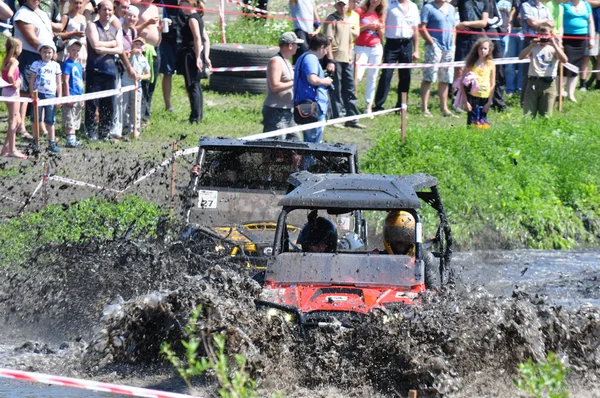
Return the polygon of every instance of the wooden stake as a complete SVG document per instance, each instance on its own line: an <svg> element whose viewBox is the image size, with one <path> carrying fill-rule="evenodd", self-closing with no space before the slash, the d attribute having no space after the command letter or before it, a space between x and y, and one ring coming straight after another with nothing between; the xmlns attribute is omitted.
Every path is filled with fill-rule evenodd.
<svg viewBox="0 0 600 398"><path fill-rule="evenodd" d="M33 130L36 149L35 147L36 158L38 158L41 150L40 145L40 139L39 118L38 95L38 90L34 91L32 96L33 102ZM22 116L25 117L25 115Z"/></svg>
<svg viewBox="0 0 600 398"><path fill-rule="evenodd" d="M43 165L43 187L42 191L43 199L43 207L47 206L48 188L48 187L49 165L45 162Z"/></svg>
<svg viewBox="0 0 600 398"><path fill-rule="evenodd" d="M175 195L176 177L176 169L175 154L177 150L177 143L176 140L173 144L172 167L171 183L170 196L170 215L172 216L174 212L174 199Z"/></svg>
<svg viewBox="0 0 600 398"><path fill-rule="evenodd" d="M133 117L133 137L134 139L138 139L140 134L139 130L137 128L138 119L137 121L138 105L138 97L139 93L138 92L139 86L140 86L138 81L136 81L135 86L136 84L136 87L134 91L134 96Z"/></svg>
<svg viewBox="0 0 600 398"><path fill-rule="evenodd" d="M417 398L417 390L409 390L409 393L408 398Z"/></svg>
<svg viewBox="0 0 600 398"><path fill-rule="evenodd" d="M407 137L407 93L403 92L402 94L401 92L401 104L402 102L400 113L401 111L401 133L402 141L405 142Z"/></svg>
<svg viewBox="0 0 600 398"><path fill-rule="evenodd" d="M558 65L559 70L558 87L557 89L558 93L558 112L562 112L563 98L563 67L562 62L559 62Z"/></svg>

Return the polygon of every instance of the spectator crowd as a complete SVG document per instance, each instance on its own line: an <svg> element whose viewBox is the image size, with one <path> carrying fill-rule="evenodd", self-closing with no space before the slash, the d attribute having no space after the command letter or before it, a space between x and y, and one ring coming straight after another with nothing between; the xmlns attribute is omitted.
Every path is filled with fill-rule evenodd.
<svg viewBox="0 0 600 398"><path fill-rule="evenodd" d="M138 0L59 0L19 0L19 5L0 2L0 19L9 19L14 27L6 42L7 53L2 65L2 79L10 85L3 88L3 97L32 97L35 91L42 100L124 88L121 94L80 101L44 106L39 108L40 134L48 137L47 151L56 153L61 151L55 136L56 110L62 107L62 121L67 147L80 147L82 142L76 137L83 117L83 133L90 141L107 140L120 140L135 131L140 132L150 121L153 96L159 74L163 74L163 97L167 110L173 111L170 99L172 76L176 71L183 75L191 104L190 122L199 122L202 118L202 95L199 83L203 71L210 66L209 54L210 44L202 19L196 8L203 9L204 5L197 0L163 0L159 6ZM26 155L15 148L15 137L20 136L31 141L33 137L25 128L26 117L32 114L32 106L26 102L7 102L9 113L9 125L7 137L1 155L26 159Z"/></svg>
<svg viewBox="0 0 600 398"><path fill-rule="evenodd" d="M431 0L419 6L411 0L338 0L322 22L314 0L290 0L289 4L294 30L281 35L278 53L267 64L267 94L263 108L264 132L294 126L294 105L309 101L315 120L346 118L347 122L333 125L338 128L366 128L355 119L361 107L367 115L382 110L390 91L394 69L365 68L364 64L425 62L433 65L465 60L465 67L424 67L420 91L422 116L433 117L430 107L431 87L436 81L441 114L452 119L465 112L468 125L484 128L491 126L486 116L490 110L509 112L504 98L519 93L525 114L550 116L557 96L562 95L574 102L578 80L582 90L600 86L600 75L597 71L588 78L588 66L592 58L596 69L600 68L596 27L600 21L600 0ZM123 94L89 100L63 103L62 118L67 147L78 147L82 143L77 137L83 116L83 134L90 140L120 140L150 123L153 96L160 73L165 109L173 112L171 101L172 76L176 73L183 75L190 103L189 123L199 123L203 116L203 100L200 81L211 67L210 44L203 20L203 4L198 0L162 0L158 5L138 0L19 0L18 6L11 0L0 4L0 19L10 19L14 27L13 37L6 41L7 54L2 64L2 78L10 85L3 89L2 97L29 97L37 90L40 100L139 85L139 95L127 90ZM26 116L32 112L27 103L8 102L9 116L8 134L0 155L27 158L15 146L15 136L32 139L25 127ZM39 111L41 134L48 137L47 151L60 152L55 130L57 105L42 106ZM411 81L411 68L399 68L396 107L405 108ZM581 75L565 69L565 87L557 87L558 61L581 67ZM323 127L302 132L304 141L320 142L323 136ZM505 64L494 62L504 57L529 58L530 64ZM365 98L358 100L356 86L366 76ZM419 44L421 39L425 41L422 59ZM299 139L293 134L286 138Z"/></svg>

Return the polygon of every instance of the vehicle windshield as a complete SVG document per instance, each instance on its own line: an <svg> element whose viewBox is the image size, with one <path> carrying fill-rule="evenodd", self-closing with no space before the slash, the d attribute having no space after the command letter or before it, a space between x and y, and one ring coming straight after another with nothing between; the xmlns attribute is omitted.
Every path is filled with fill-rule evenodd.
<svg viewBox="0 0 600 398"><path fill-rule="evenodd" d="M270 261L267 269L266 280L279 284L302 285L302 284L371 286L394 287L410 287L423 282L415 277L415 261L414 257L399 255L390 255L378 253L296 253L287 252L279 254Z"/></svg>
<svg viewBox="0 0 600 398"><path fill-rule="evenodd" d="M351 172L348 154L284 149L275 147L247 148L231 147L207 148L204 163L200 166L199 187L208 188L245 189L278 191L287 192L289 185L288 180L289 174L302 170L306 170L316 173L347 173Z"/></svg>

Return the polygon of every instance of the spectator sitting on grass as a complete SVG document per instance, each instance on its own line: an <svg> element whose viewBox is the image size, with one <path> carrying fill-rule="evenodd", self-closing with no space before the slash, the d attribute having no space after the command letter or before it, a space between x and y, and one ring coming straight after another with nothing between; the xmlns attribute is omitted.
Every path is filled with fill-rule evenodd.
<svg viewBox="0 0 600 398"><path fill-rule="evenodd" d="M557 68L557 60L564 63L568 61L566 54L564 53L553 34L551 25L547 23L543 23L538 26L538 37L534 38L531 42L519 55L519 59L529 58L531 61L529 65L527 86L525 90L524 99L524 114L530 114L534 117L539 114L541 116L551 116L557 94L557 86L556 82Z"/></svg>
<svg viewBox="0 0 600 398"><path fill-rule="evenodd" d="M62 93L61 76L62 72L58 63L52 60L56 52L56 46L51 42L48 42L39 44L39 51L42 59L34 62L31 66L31 70L29 84L30 94L33 98L33 92L38 90L38 97L40 100L61 97ZM47 105L39 107L39 120L41 121L43 110L45 114L44 120L48 133L49 142L48 151L56 153L60 152L55 140L55 125L56 121L55 114L55 105ZM57 103L56 108L61 106Z"/></svg>
<svg viewBox="0 0 600 398"><path fill-rule="evenodd" d="M132 43L132 48L129 62L135 73L135 80L131 78L127 73L123 75L122 83L123 87L135 85L136 81L140 81L149 79L151 75L149 63L143 54L145 42L144 38L140 36L134 39ZM135 128L139 133L141 126L141 96L136 94L135 90L123 92L124 114L123 123L125 134L134 130L134 109L135 111Z"/></svg>
<svg viewBox="0 0 600 398"><path fill-rule="evenodd" d="M68 57L65 61L62 67L63 92L64 96L77 95L83 94L83 66L78 61L80 52L82 45L79 39L70 39L66 50ZM83 101L74 101L76 102L65 103L63 110L63 127L65 131L67 140L66 147L77 147L81 146L81 142L76 139L76 131L80 130Z"/></svg>

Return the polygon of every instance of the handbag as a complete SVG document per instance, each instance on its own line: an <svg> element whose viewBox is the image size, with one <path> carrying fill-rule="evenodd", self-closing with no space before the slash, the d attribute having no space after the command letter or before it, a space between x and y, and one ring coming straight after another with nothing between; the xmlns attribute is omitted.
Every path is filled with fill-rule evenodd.
<svg viewBox="0 0 600 398"><path fill-rule="evenodd" d="M320 110L318 104L315 100L307 99L294 103L293 111L293 115L295 123L299 125L314 123L318 121L320 114ZM302 68L302 64L306 55L306 53L296 62L299 63L298 77L301 75ZM294 93L297 93L296 86L296 79L294 82Z"/></svg>
<svg viewBox="0 0 600 398"><path fill-rule="evenodd" d="M293 114L295 123L300 125L313 123L319 121L319 108L317 102L312 100L306 99L294 105Z"/></svg>

